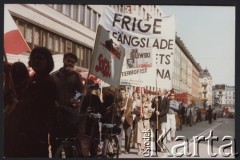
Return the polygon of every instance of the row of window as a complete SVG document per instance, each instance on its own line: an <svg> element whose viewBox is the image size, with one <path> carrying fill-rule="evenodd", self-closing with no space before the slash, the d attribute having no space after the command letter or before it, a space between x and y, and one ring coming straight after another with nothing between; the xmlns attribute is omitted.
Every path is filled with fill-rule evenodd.
<svg viewBox="0 0 240 160"><path fill-rule="evenodd" d="M32 24L16 17L13 17L20 31L24 37L30 48L32 49L35 47L40 46L48 48L53 54L63 54L67 52L71 52L75 53L78 57L79 59L77 63L78 66L86 68L90 68L91 53L92 51L91 49L84 46L76 43L68 39L51 32Z"/></svg>
<svg viewBox="0 0 240 160"><path fill-rule="evenodd" d="M226 92L226 95L231 94L229 95L233 94L234 96L235 92ZM222 94L222 91L219 91L218 93L221 94ZM217 94L217 93L218 92L213 92L215 93L213 94Z"/></svg>
<svg viewBox="0 0 240 160"><path fill-rule="evenodd" d="M99 23L100 15L100 14L95 11L88 6L86 5L79 5L57 4L49 4L47 5L51 7L55 10L61 13L79 23L95 32L96 32L98 23Z"/></svg>

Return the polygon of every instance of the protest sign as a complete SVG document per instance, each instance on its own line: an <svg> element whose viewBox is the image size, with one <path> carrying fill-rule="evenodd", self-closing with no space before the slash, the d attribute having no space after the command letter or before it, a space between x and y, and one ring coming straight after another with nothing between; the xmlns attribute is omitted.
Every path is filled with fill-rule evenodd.
<svg viewBox="0 0 240 160"><path fill-rule="evenodd" d="M108 31L104 29L100 24L98 27L98 29L94 47L92 60L91 64L90 73L98 77L98 78L115 87L118 87L120 82L120 77L122 68L123 60L125 55L125 51L123 47L116 41L110 35Z"/></svg>
<svg viewBox="0 0 240 160"><path fill-rule="evenodd" d="M152 87L156 86L156 78L159 86L164 86L164 88L169 89L172 87L171 78L173 73L172 69L173 61L173 56L175 44L175 16L170 16L158 18L153 18L148 20L144 20L140 17L136 15L132 15L127 13L120 13L109 7L106 7L103 12L100 19L99 24L103 26L105 29L109 30L111 35L126 48L136 49L140 50L150 48L152 49L152 68L140 68L133 70L127 70L123 69L122 72L121 82L125 75L126 76L130 74L141 74L139 81L142 81ZM151 77L150 81L144 78L148 78ZM125 54L126 56L131 53L130 52ZM129 81L134 80L129 77ZM131 60L128 61L131 62Z"/></svg>

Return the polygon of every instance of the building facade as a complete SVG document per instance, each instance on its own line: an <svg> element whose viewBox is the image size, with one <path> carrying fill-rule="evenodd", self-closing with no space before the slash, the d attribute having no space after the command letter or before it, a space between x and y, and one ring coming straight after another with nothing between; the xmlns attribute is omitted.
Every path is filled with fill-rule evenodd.
<svg viewBox="0 0 240 160"><path fill-rule="evenodd" d="M31 49L37 46L47 47L54 55L63 54L67 52L72 52L76 54L79 59L76 65L86 69L90 69L92 51L93 51L97 28L104 6L102 5L91 5L69 4L8 4L7 6L18 27ZM198 98L199 90L199 69L197 66L195 61L183 43L177 35L176 38L176 47L175 51L173 72L172 85L177 94L183 94L182 97L187 103L193 97ZM137 15L147 20L154 18L158 18L164 15L159 5L108 5L118 11ZM146 88L153 91L155 91L156 87Z"/></svg>
<svg viewBox="0 0 240 160"><path fill-rule="evenodd" d="M230 86L223 84L218 84L212 87L212 94L213 92L212 96L213 104L216 108L218 106L223 107L227 106L228 107L235 107L235 88L234 86Z"/></svg>
<svg viewBox="0 0 240 160"><path fill-rule="evenodd" d="M200 98L206 101L208 105L212 105L212 78L208 70L206 69L202 70L204 69L201 69L200 76Z"/></svg>

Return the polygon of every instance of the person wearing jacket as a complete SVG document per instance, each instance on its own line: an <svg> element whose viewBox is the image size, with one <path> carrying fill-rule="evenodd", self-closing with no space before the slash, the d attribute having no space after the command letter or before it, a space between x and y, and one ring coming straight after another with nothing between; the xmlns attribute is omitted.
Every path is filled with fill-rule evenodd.
<svg viewBox="0 0 240 160"><path fill-rule="evenodd" d="M157 137L155 137L155 139L159 145L155 146L157 147L157 151L160 152L164 151L166 149L165 146L166 142L166 138L163 139L163 141L160 139L164 138L160 136L164 136L166 132L166 129L167 115L169 108L169 101L167 96L167 92L168 93L166 89L161 89L158 96L159 100L159 104L160 104L157 109L155 107L155 113L154 111L153 116L158 116L158 121L159 122L155 121L155 128L156 128L158 124L158 130ZM160 149L162 148L163 150Z"/></svg>
<svg viewBox="0 0 240 160"><path fill-rule="evenodd" d="M123 132L124 130L125 135L125 139L124 137L125 143L125 154L128 154L130 150L131 132L132 132L131 129L133 123L132 114L132 99L126 96L126 91L124 88L120 88L119 91L120 97L117 103L117 108L116 125L122 128L122 131L118 137L119 139L119 148L121 149L122 140Z"/></svg>

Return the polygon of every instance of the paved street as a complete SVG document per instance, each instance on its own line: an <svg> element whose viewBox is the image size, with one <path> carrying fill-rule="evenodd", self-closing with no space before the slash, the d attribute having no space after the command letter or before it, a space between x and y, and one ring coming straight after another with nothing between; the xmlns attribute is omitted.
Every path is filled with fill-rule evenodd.
<svg viewBox="0 0 240 160"><path fill-rule="evenodd" d="M233 158L233 156L228 157L224 157L219 153L219 149L221 146L230 144L231 140L222 141L223 137L226 136L230 136L234 138L235 136L235 119L219 118L211 124L208 124L208 121L204 121L190 127L183 126L183 130L181 131L176 131L176 137L179 136L184 136L188 139L189 145L188 143L189 152L186 151L185 153L192 153L192 155L190 156L183 155L178 158L215 158L210 155L211 153L216 155L217 153L216 158ZM205 138L209 137L209 136L211 132L209 131L212 131L212 136L210 137L214 137L214 136L218 137L218 142L217 140L213 140L212 151L210 146L208 150L209 145L207 140L199 142L199 151L197 148L197 143L193 143L193 136L204 136ZM145 158L143 155L139 156L137 154L137 149L135 149L131 148L130 153L128 154L121 153L120 158ZM183 140L178 140L180 141L176 141L169 143L167 143L167 147L170 151L173 154L172 149L177 147L176 145L180 145L184 143ZM158 152L158 156L156 157L156 155L155 151L154 150L153 155L151 158L171 158L169 153L162 153ZM185 150L184 147L178 147L177 154L178 153L184 153ZM228 147L224 152L225 153L230 153L230 148L232 147ZM154 146L154 142L152 142L152 146ZM122 148L122 152L124 150L123 146ZM174 154L173 157L174 158L176 154ZM233 148L233 152L235 152L234 150Z"/></svg>

